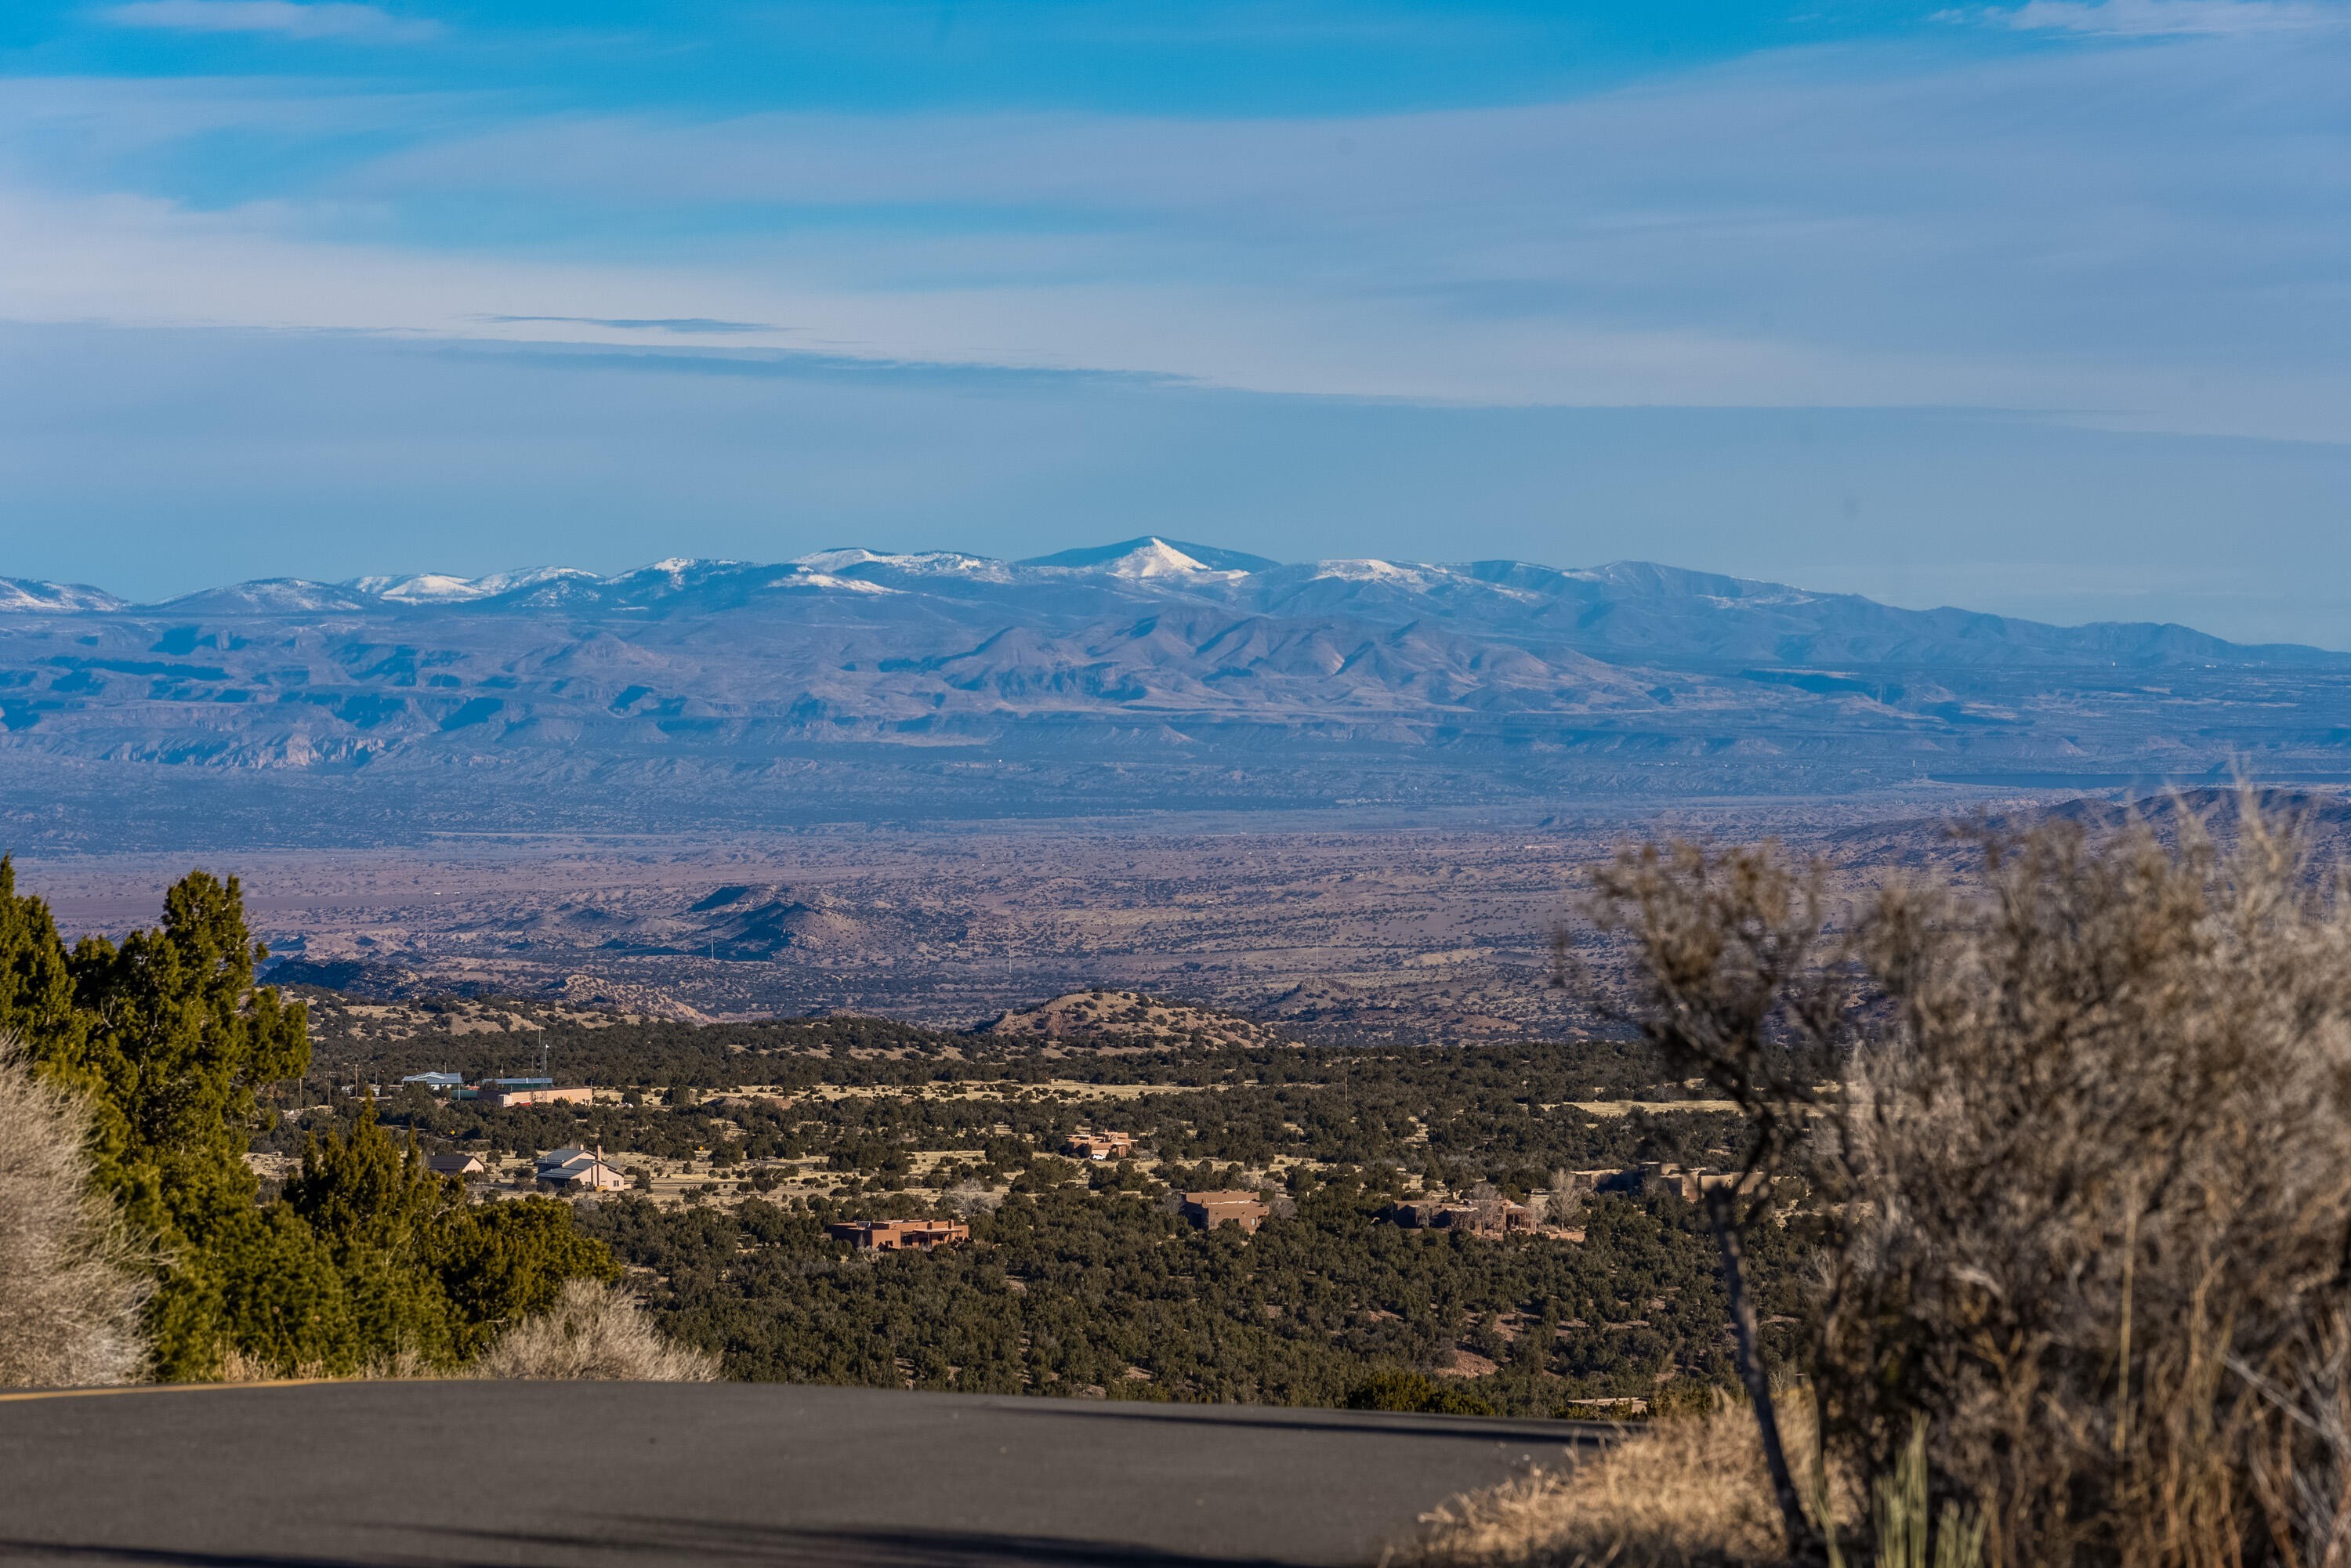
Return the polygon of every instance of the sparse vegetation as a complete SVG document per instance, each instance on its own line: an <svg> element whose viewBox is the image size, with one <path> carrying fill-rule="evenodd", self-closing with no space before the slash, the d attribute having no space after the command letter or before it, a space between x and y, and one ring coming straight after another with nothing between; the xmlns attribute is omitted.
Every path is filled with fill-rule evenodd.
<svg viewBox="0 0 2351 1568"><path fill-rule="evenodd" d="M1641 849L1603 877L1601 896L1642 953L1647 987L1638 1010L1653 1040L1746 1108L1746 1163L1803 1185L1819 1222L1823 1265L1801 1358L1821 1401L1827 1450L1868 1489L1917 1492L1901 1552L1917 1560L1969 1544L1997 1563L2321 1564L2351 1550L2346 1237L2351 1227L2351 916L2341 882L2313 868L2291 831L2249 805L2220 835L2189 815L2104 830L2064 820L1986 841L1979 883L1892 883L1836 920L1813 878L1771 850ZM1825 1550L1812 1520L1795 1513L1782 1548L1807 1556ZM1745 1234L1771 1226L1774 1187L1732 1218ZM1918 1478L1900 1474L1918 1422L1929 1431Z"/></svg>
<svg viewBox="0 0 2351 1568"><path fill-rule="evenodd" d="M235 884L195 875L173 889L162 928L65 950L39 905L0 883L0 1019L25 1029L40 1115L96 1118L86 1165L14 1165L83 1198L63 1230L121 1287L131 1224L158 1238L141 1327L165 1375L391 1370L556 1376L729 1375L925 1388L1525 1414L1691 1407L1744 1381L1755 1416L1667 1416L1593 1465L1462 1501L1423 1546L1433 1563L1541 1559L1670 1564L1809 1559L2323 1568L2351 1552L2351 904L2283 827L2252 810L2218 831L2179 812L2159 827L2063 819L1986 838L1971 881L1895 881L1840 903L1823 876L1773 849L1633 851L1601 877L1599 899L1638 957L1637 1040L1448 1049L1125 1040L1101 1048L834 1019L761 1026L616 1025L590 1031L614 1096L603 1103L493 1110L402 1090L381 1102L333 1091L347 1071L449 1065L446 1041L340 1037L326 1077L306 1079L302 1011L257 988ZM570 1142L624 1150L638 1190L579 1206L485 1195L423 1171L426 1145L517 1155ZM1552 1232L1489 1238L1403 1229L1383 1218L1398 1197L1442 1189L1489 1203L1539 1196ZM972 1243L915 1255L853 1255L824 1233L829 1220L946 1213L968 1218ZM1172 1191L1238 1185L1280 1200L1257 1234L1196 1232L1172 1212ZM1587 1192L1573 1173L1648 1158L1731 1170L1697 1194ZM1080 1126L1133 1134L1134 1157L1080 1164L1047 1153ZM244 1155L277 1158L262 1186Z"/></svg>
<svg viewBox="0 0 2351 1568"><path fill-rule="evenodd" d="M938 1211L918 1196L662 1207L632 1197L603 1201L582 1223L626 1262L656 1277L648 1299L669 1333L721 1354L731 1377L999 1394L1083 1394L1185 1401L1427 1408L1552 1416L1589 1398L1655 1399L1662 1385L1728 1386L1731 1376L1713 1246L1692 1207L1677 1197L1600 1197L1588 1205L1583 1242L1541 1234L1490 1238L1401 1228L1380 1219L1395 1194L1356 1170L1292 1171L1281 1179L1295 1207L1246 1239L1233 1228L1204 1233L1172 1213L1165 1186L1145 1176L1121 1188L1114 1171L1040 1160L1013 1183L995 1209L968 1212L974 1244L926 1253L857 1254L824 1233L831 1219ZM1757 1252L1771 1300L1790 1304L1802 1252L1792 1237ZM1181 1186L1242 1186L1245 1173L1193 1166L1165 1173Z"/></svg>

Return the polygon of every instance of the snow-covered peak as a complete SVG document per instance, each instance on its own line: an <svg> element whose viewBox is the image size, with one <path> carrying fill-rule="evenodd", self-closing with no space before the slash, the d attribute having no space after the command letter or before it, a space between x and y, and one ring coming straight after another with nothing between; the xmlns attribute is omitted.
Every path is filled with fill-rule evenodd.
<svg viewBox="0 0 2351 1568"><path fill-rule="evenodd" d="M1163 538L1148 537L1126 546L1088 550L1071 550L1022 563L1026 569L1058 575L1104 576L1137 583L1165 580L1192 580L1203 579L1230 580L1249 575L1245 571L1216 568Z"/></svg>
<svg viewBox="0 0 2351 1568"><path fill-rule="evenodd" d="M566 580L597 580L595 574L576 569L544 567L491 574L472 580L436 572L394 577L363 577L350 580L346 587L393 602L414 604L461 602L480 600Z"/></svg>
<svg viewBox="0 0 2351 1568"><path fill-rule="evenodd" d="M622 573L604 580L616 581L649 575L662 575L677 581L696 569L731 567L741 563L726 560L707 559L700 558L666 558L630 572Z"/></svg>
<svg viewBox="0 0 2351 1568"><path fill-rule="evenodd" d="M1204 563L1155 537L1133 551L1104 565L1101 570L1111 575L1125 579L1139 580L1173 576L1193 576L1210 570Z"/></svg>
<svg viewBox="0 0 2351 1568"><path fill-rule="evenodd" d="M802 568L776 580L771 585L777 587L803 587L874 594L898 594L903 591L882 584Z"/></svg>
<svg viewBox="0 0 2351 1568"><path fill-rule="evenodd" d="M345 586L292 578L254 580L231 586L181 595L163 601L158 608L230 613L263 613L349 612L365 609L365 601Z"/></svg>
<svg viewBox="0 0 2351 1568"><path fill-rule="evenodd" d="M1356 581L1386 582L1413 587L1426 586L1434 575L1448 575L1439 570L1413 565L1403 565L1381 559L1365 558L1321 560L1315 564L1314 578Z"/></svg>
<svg viewBox="0 0 2351 1568"><path fill-rule="evenodd" d="M1101 546L1075 548L1016 562L1019 567L1065 572L1107 573L1130 578L1150 575L1177 577L1207 575L1229 580L1279 568L1280 563L1269 559L1212 546L1170 539L1156 535L1140 537Z"/></svg>
<svg viewBox="0 0 2351 1568"><path fill-rule="evenodd" d="M125 601L92 587L78 584L63 584L37 580L0 578L0 613L74 613L105 612L122 608Z"/></svg>
<svg viewBox="0 0 2351 1568"><path fill-rule="evenodd" d="M858 566L872 564L890 565L906 558L883 554L859 547L851 547L812 552L792 559L788 564L815 573L832 573Z"/></svg>
<svg viewBox="0 0 2351 1568"><path fill-rule="evenodd" d="M392 600L426 601L477 598L469 591L472 580L444 574L423 573L395 576L371 575L347 580L344 585L359 592Z"/></svg>
<svg viewBox="0 0 2351 1568"><path fill-rule="evenodd" d="M886 553L853 547L813 552L794 559L789 564L815 572L838 574L862 567L872 567L912 575L946 576L998 580L1009 580L1008 563L996 559L952 551L909 553Z"/></svg>

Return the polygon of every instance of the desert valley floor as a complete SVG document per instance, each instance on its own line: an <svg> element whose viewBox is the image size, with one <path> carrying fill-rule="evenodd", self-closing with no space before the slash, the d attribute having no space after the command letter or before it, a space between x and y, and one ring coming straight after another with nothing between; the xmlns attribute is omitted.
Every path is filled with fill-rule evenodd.
<svg viewBox="0 0 2351 1568"><path fill-rule="evenodd" d="M856 1011L956 1027L1084 986L1127 988L1242 1011L1311 1035L1418 1040L1480 1039L1561 1021L1564 1000L1550 985L1554 933L1573 924L1583 869L1635 837L1680 834L1727 841L1774 836L1855 872L1954 854L1948 823L2029 802L1947 787L1843 800L1720 802L1393 821L1368 812L1154 814L1125 819L910 828L848 825L773 833L674 837L444 835L404 848L19 856L20 884L50 899L67 933L120 932L154 918L162 887L194 863L242 877L256 926L284 963L281 977L367 994L510 994L690 1019Z"/></svg>

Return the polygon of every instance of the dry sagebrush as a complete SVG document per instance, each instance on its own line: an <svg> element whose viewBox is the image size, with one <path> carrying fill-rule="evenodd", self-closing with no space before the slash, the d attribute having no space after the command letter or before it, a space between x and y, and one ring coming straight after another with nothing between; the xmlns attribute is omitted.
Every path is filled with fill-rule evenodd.
<svg viewBox="0 0 2351 1568"><path fill-rule="evenodd" d="M567 1281L555 1305L548 1312L524 1320L495 1341L473 1366L474 1375L483 1378L714 1382L720 1374L716 1357L664 1339L627 1291L588 1279Z"/></svg>
<svg viewBox="0 0 2351 1568"><path fill-rule="evenodd" d="M92 1120L81 1101L37 1078L13 1037L0 1032L0 1385L88 1385L122 1383L139 1377L147 1361L141 1313L152 1287L148 1259L126 1230L115 1206L93 1186L87 1145Z"/></svg>
<svg viewBox="0 0 2351 1568"><path fill-rule="evenodd" d="M1834 921L1818 878L1769 851L1635 851L1602 879L1604 911L1633 936L1647 985L1639 1010L1653 1038L1742 1102L1758 1168L1803 1178L1829 1222L1811 1363L1831 1446L1863 1475L1881 1478L1925 1416L1934 1498L1968 1508L1991 1563L2342 1566L2351 1552L2346 1409L2351 1247L2351 907L2337 883L2314 874L2293 833L2246 801L2224 842L2183 811L2161 833L2143 821L2103 831L2063 821L1987 845L1981 879L1967 889L1911 881L1884 887Z"/></svg>
<svg viewBox="0 0 2351 1568"><path fill-rule="evenodd" d="M1399 1568L1480 1568L1499 1564L1591 1568L1619 1563L1650 1568L1740 1568L1782 1562L1785 1546L1752 1416L1743 1406L1722 1402L1706 1415L1670 1419L1631 1429L1604 1450L1565 1469L1533 1469L1492 1489L1465 1495L1424 1517L1425 1535L1390 1560ZM1783 1413L1788 1437L1802 1451L1815 1447L1810 1409L1797 1401ZM1855 1515L1849 1487L1838 1487L1837 1517L1847 1527Z"/></svg>

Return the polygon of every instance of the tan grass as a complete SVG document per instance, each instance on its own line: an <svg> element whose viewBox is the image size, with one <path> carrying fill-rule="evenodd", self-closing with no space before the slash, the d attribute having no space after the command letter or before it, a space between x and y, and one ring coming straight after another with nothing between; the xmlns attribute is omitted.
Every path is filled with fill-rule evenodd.
<svg viewBox="0 0 2351 1568"><path fill-rule="evenodd" d="M1632 1429L1591 1458L1563 1469L1534 1469L1499 1485L1461 1495L1423 1517L1423 1535L1387 1558L1397 1568L1727 1568L1783 1562L1784 1543L1752 1416L1745 1406L1724 1398L1705 1415L1667 1419ZM1808 1454L1814 1448L1812 1417L1799 1401L1791 1401L1782 1425L1792 1450ZM1851 1488L1841 1486L1838 1513L1844 1525L1852 1518Z"/></svg>
<svg viewBox="0 0 2351 1568"><path fill-rule="evenodd" d="M720 1372L716 1356L665 1340L625 1290L590 1280L568 1281L555 1306L549 1312L525 1320L494 1342L470 1370L476 1377L549 1380L716 1381Z"/></svg>
<svg viewBox="0 0 2351 1568"><path fill-rule="evenodd" d="M277 1364L256 1358L232 1345L222 1356L217 1381L227 1384L273 1384L285 1382L432 1380L447 1375L413 1351L402 1351L393 1357L376 1357L354 1373L330 1373L323 1363L298 1364L289 1371Z"/></svg>
<svg viewBox="0 0 2351 1568"><path fill-rule="evenodd" d="M37 1078L13 1035L0 1032L0 1385L88 1386L136 1381L148 1363L141 1314L152 1288L152 1259L126 1228L114 1203L93 1185L89 1150L92 1117L84 1101Z"/></svg>

